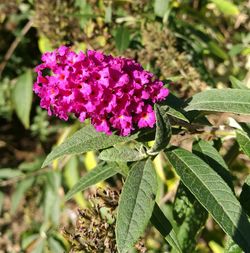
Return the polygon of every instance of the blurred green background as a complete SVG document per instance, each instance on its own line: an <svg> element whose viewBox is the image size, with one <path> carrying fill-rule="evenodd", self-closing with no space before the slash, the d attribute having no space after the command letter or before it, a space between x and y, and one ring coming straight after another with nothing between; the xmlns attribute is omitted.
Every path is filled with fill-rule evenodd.
<svg viewBox="0 0 250 253"><path fill-rule="evenodd" d="M97 159L93 151L77 157L70 157L54 162L51 167L40 169L43 160L53 146L60 144L66 138L82 126L72 117L67 123L54 118L47 117L47 112L39 108L39 101L32 91L32 87L35 76L33 69L38 64L42 53L52 50L62 44L69 45L76 51L90 49L100 50L108 54L130 57L135 59L142 64L144 68L154 73L162 80L171 80L170 89L177 96L184 99L200 91L214 87L219 88L246 88L250 86L250 0L244 0L128 0L26 0L0 0L0 253L11 253L20 252L39 253L46 252L59 253L68 251L69 245L61 233L63 227L70 228L76 220L76 207L89 207L88 196L96 190L92 188L82 194L78 193L72 201L66 203L62 200L66 192L75 184L79 178L96 165ZM215 224L210 217L199 239L197 252L223 252L227 239L216 223ZM160 157L154 162L159 176L162 180L162 191L159 196L168 209L171 205L178 178ZM167 248L163 240L156 231L150 229L145 235L145 244L149 252L167 252ZM249 163L244 156L239 156L233 163L236 190L246 172ZM120 189L122 180L114 178L108 183L115 188ZM105 187L106 183L97 186ZM186 140L176 140L180 143Z"/></svg>

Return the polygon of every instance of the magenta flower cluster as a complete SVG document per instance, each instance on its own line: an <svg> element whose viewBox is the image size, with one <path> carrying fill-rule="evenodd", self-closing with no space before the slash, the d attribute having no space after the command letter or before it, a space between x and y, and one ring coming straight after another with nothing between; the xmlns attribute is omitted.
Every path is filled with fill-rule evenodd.
<svg viewBox="0 0 250 253"><path fill-rule="evenodd" d="M34 85L34 91L41 99L40 106L48 110L49 115L53 114L62 119L67 120L70 113L74 114L82 122L89 117L97 131L101 131L109 134L113 131L117 131L119 135L127 136L135 129L147 127L153 127L156 121L153 109L153 103L163 100L168 96L169 90L163 87L163 83L155 78L150 72L144 70L141 65L130 59L119 57L115 57L96 51L89 51L85 54L81 52L77 54L69 48L65 46L64 45L52 52L48 52L42 55L42 59L43 63L37 66L35 70L38 74L37 79Z"/></svg>

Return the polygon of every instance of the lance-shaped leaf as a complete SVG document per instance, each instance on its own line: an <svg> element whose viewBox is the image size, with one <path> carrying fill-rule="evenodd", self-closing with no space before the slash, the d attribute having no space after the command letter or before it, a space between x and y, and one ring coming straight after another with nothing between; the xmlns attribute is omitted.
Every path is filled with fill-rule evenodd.
<svg viewBox="0 0 250 253"><path fill-rule="evenodd" d="M6 177L6 179L17 177L24 175L20 170L8 168L1 168L0 171L0 181L3 177L5 179Z"/></svg>
<svg viewBox="0 0 250 253"><path fill-rule="evenodd" d="M224 14L226 15L230 15L234 16L239 14L240 11L239 10L237 6L238 5L233 4L231 1L225 0L209 0L214 3L219 10Z"/></svg>
<svg viewBox="0 0 250 253"><path fill-rule="evenodd" d="M179 227L177 237L182 250L182 252L194 252L197 240L200 233L206 222L208 216L208 212L204 208L199 202L184 185L181 181L176 192L176 194L173 209L173 215Z"/></svg>
<svg viewBox="0 0 250 253"><path fill-rule="evenodd" d="M28 127L29 129L30 121L30 113L31 109L33 92L32 91L32 74L31 70L28 70L18 78L13 92L13 100L16 112L18 117L27 130Z"/></svg>
<svg viewBox="0 0 250 253"><path fill-rule="evenodd" d="M155 204L151 220L152 223L155 227L161 234L165 239L176 251L181 253L182 251L180 246L178 240L177 236L174 230L172 225L166 216L160 208L156 202Z"/></svg>
<svg viewBox="0 0 250 253"><path fill-rule="evenodd" d="M232 182L232 178L231 176L227 165L220 154L219 153L210 143L203 140L199 140L193 144L193 153L199 157L205 162L219 174L229 186L232 190L233 191L234 191L234 187Z"/></svg>
<svg viewBox="0 0 250 253"><path fill-rule="evenodd" d="M242 151L249 157L250 157L250 135L246 132L242 130L237 130L236 133L236 139L239 144Z"/></svg>
<svg viewBox="0 0 250 253"><path fill-rule="evenodd" d="M52 237L52 236L48 238L48 244L51 251L51 252L56 253L60 253L65 252L65 248L63 247L61 243L57 238L56 236Z"/></svg>
<svg viewBox="0 0 250 253"><path fill-rule="evenodd" d="M121 26L117 29L115 39L116 48L117 48L119 52L122 52L128 48L130 43L130 33L128 29L124 26Z"/></svg>
<svg viewBox="0 0 250 253"><path fill-rule="evenodd" d="M233 76L230 76L229 78L233 88L238 89L248 89L248 87L244 84L245 83L239 80Z"/></svg>
<svg viewBox="0 0 250 253"><path fill-rule="evenodd" d="M143 146L138 147L138 149L132 148L126 145L118 145L114 147L112 147L110 148L102 151L99 156L99 159L106 161L126 162L138 161L143 159L147 157L147 155L145 151Z"/></svg>
<svg viewBox="0 0 250 253"><path fill-rule="evenodd" d="M116 135L107 135L103 133L97 131L90 125L88 125L79 130L70 137L65 140L61 145L53 149L51 153L48 155L43 164L42 167L46 166L55 159L67 155L78 154L93 150L95 150L107 148L118 143L127 141L135 139L138 137L139 133L125 137L120 136Z"/></svg>
<svg viewBox="0 0 250 253"><path fill-rule="evenodd" d="M155 198L157 190L157 178L156 173L152 164L152 162L149 158L147 161L140 161L135 164L131 169L129 174L126 180L121 194L119 203L118 207L116 227L116 240L119 253L128 253L130 249L132 249L134 245L142 234L148 223L152 214L155 202Z"/></svg>
<svg viewBox="0 0 250 253"><path fill-rule="evenodd" d="M186 122L190 122L189 121L186 116L186 112L183 110L184 102L184 101L178 98L171 93L170 93L167 98L164 102L161 102L161 106L165 105L167 114L173 117Z"/></svg>
<svg viewBox="0 0 250 253"><path fill-rule="evenodd" d="M119 169L119 167L114 163L109 163L104 165L104 163L101 163L92 170L89 172L78 181L66 195L65 198L65 200L69 200L71 198L77 193L84 190L93 185L98 183L99 182L107 179L113 176L118 173Z"/></svg>
<svg viewBox="0 0 250 253"><path fill-rule="evenodd" d="M153 146L147 153L150 155L155 155L157 154L167 146L170 140L172 131L171 132L171 127L166 111L167 106L162 106L155 104L156 122L156 129L155 142Z"/></svg>
<svg viewBox="0 0 250 253"><path fill-rule="evenodd" d="M197 199L207 210L227 234L233 238L235 242L239 244L242 249L248 251L250 247L250 224L244 211L230 188L222 178L207 164L195 155L181 148L179 148L166 152L167 157L177 172L185 186L186 186Z"/></svg>
<svg viewBox="0 0 250 253"><path fill-rule="evenodd" d="M155 0L154 3L154 11L156 15L156 16L163 17L164 17L165 13L170 10L170 6L169 1L161 0Z"/></svg>
<svg viewBox="0 0 250 253"><path fill-rule="evenodd" d="M27 178L23 180L17 185L16 189L12 195L11 205L11 209L10 211L13 215L17 209L19 204L21 200L24 196L28 189L30 189L32 187L32 183L33 185L35 179L33 178Z"/></svg>
<svg viewBox="0 0 250 253"><path fill-rule="evenodd" d="M185 109L187 111L191 111L196 110L201 111L224 112L228 112L232 113L250 115L250 90L234 89L212 89L198 93L188 100L189 101Z"/></svg>
<svg viewBox="0 0 250 253"><path fill-rule="evenodd" d="M79 162L76 156L72 156L65 166L63 171L64 181L65 185L70 189L80 180L80 177L78 169L79 169ZM74 198L79 207L83 207L86 206L85 200L82 193L78 192L79 193L75 194Z"/></svg>
<svg viewBox="0 0 250 253"><path fill-rule="evenodd" d="M239 246L236 244L235 243L230 237L228 237L226 242L225 249L223 252L226 253L243 253Z"/></svg>

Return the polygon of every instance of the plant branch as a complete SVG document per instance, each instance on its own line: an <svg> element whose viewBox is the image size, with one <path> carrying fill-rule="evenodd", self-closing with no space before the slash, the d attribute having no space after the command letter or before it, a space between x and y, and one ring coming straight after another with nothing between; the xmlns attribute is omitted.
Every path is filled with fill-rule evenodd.
<svg viewBox="0 0 250 253"><path fill-rule="evenodd" d="M5 68L8 61L11 57L18 45L21 41L24 36L25 36L32 26L32 20L29 20L26 24L21 31L20 35L15 38L15 39L10 46L5 55L3 61L0 65L0 78L2 75L3 71Z"/></svg>
<svg viewBox="0 0 250 253"><path fill-rule="evenodd" d="M44 168L39 170L32 173L27 174L11 178L7 180L1 181L0 182L0 187L5 187L11 185L27 178L36 176L44 174L52 170L51 169L50 167L46 167Z"/></svg>

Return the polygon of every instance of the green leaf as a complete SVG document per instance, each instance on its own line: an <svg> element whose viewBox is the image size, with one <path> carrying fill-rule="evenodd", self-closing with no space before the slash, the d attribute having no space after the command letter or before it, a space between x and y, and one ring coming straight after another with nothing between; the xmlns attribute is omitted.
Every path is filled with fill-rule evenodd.
<svg viewBox="0 0 250 253"><path fill-rule="evenodd" d="M170 123L166 112L166 108L165 108L162 106L155 104L155 107L154 107L156 115L156 128L155 141L153 146L147 153L150 155L156 155L167 146L170 140L172 132Z"/></svg>
<svg viewBox="0 0 250 253"><path fill-rule="evenodd" d="M242 251L238 245L234 243L234 241L230 238L228 238L226 244L224 253L242 253Z"/></svg>
<svg viewBox="0 0 250 253"><path fill-rule="evenodd" d="M79 164L78 160L76 156L72 156L65 166L64 171L64 176L65 182L68 188L71 189L80 179L80 177L78 169ZM85 205L85 200L82 193L81 192L77 192L79 193L75 194L74 198L79 206L82 207Z"/></svg>
<svg viewBox="0 0 250 253"><path fill-rule="evenodd" d="M136 149L132 148L128 146L122 145L116 145L116 146L102 151L99 156L99 159L106 161L126 162L138 161L143 159L147 157L146 153L143 146L141 144L140 148Z"/></svg>
<svg viewBox="0 0 250 253"><path fill-rule="evenodd" d="M155 227L161 234L165 239L176 251L181 253L182 251L180 246L178 240L177 236L172 226L172 225L166 216L160 208L156 202L155 204L151 220L152 223Z"/></svg>
<svg viewBox="0 0 250 253"><path fill-rule="evenodd" d="M110 4L106 7L105 12L105 22L107 23L111 23L112 21L112 5Z"/></svg>
<svg viewBox="0 0 250 253"><path fill-rule="evenodd" d="M240 201L244 209L247 213L250 218L250 175L248 175L246 179L242 188L242 191L240 195Z"/></svg>
<svg viewBox="0 0 250 253"><path fill-rule="evenodd" d="M127 163L128 162L116 162L117 165L119 169L119 174L121 174L125 179L128 175L129 171L129 167Z"/></svg>
<svg viewBox="0 0 250 253"><path fill-rule="evenodd" d="M52 171L47 173L47 177L45 190L44 205L43 204L44 212L44 219L46 222L51 221L54 225L58 226L59 225L60 213L60 209L61 201L58 190L60 189L61 185L61 175L62 174L57 171Z"/></svg>
<svg viewBox="0 0 250 253"><path fill-rule="evenodd" d="M24 174L23 173L17 169L5 168L1 168L0 171L0 179L7 179L20 176Z"/></svg>
<svg viewBox="0 0 250 253"><path fill-rule="evenodd" d="M22 239L21 243L22 249L26 249L29 245L39 238L39 234L33 234L25 235L25 233L22 237Z"/></svg>
<svg viewBox="0 0 250 253"><path fill-rule="evenodd" d="M177 190L177 192L175 197L173 213L175 220L179 226L178 233L178 237L179 243L183 252L194 252L198 237L200 233L206 222L208 216L208 212L204 208L198 201L184 185L181 181Z"/></svg>
<svg viewBox="0 0 250 253"><path fill-rule="evenodd" d="M39 239L36 244L36 245L32 251L30 252L33 253L43 253L44 251L44 250L46 243L45 239Z"/></svg>
<svg viewBox="0 0 250 253"><path fill-rule="evenodd" d="M92 7L95 7L88 3L90 1L84 0L75 0L74 3L75 6L79 8L79 14L75 13L75 14L79 21L80 26L83 30L86 27L87 23L91 17L95 16L94 11ZM80 17L79 15L80 13Z"/></svg>
<svg viewBox="0 0 250 253"><path fill-rule="evenodd" d="M30 113L31 109L33 92L32 91L32 74L31 70L28 70L18 78L13 91L13 100L15 109L18 117L27 130L28 129L30 124Z"/></svg>
<svg viewBox="0 0 250 253"><path fill-rule="evenodd" d="M202 111L190 111L186 113L187 118L188 118L190 123L206 126L212 126L210 122L209 122L207 118ZM178 125L178 122L177 123Z"/></svg>
<svg viewBox="0 0 250 253"><path fill-rule="evenodd" d="M48 183L48 186L52 188L51 189L55 192L58 192L58 190L61 186L61 173L57 170L52 170L50 171L45 174L46 178L46 183Z"/></svg>
<svg viewBox="0 0 250 253"><path fill-rule="evenodd" d="M227 60L228 58L228 56L225 50L220 47L215 41L210 40L210 41L207 42L207 45L210 52L216 56L224 60Z"/></svg>
<svg viewBox="0 0 250 253"><path fill-rule="evenodd" d="M191 111L195 110L202 111L223 112L227 112L239 114L243 114L250 115L250 90L232 89L213 89L204 91L197 94L192 97L185 108L186 111Z"/></svg>
<svg viewBox="0 0 250 253"><path fill-rule="evenodd" d="M14 193L13 193L11 201L11 213L13 214L16 210L21 200L24 196L25 192L31 187L34 181L34 178L27 178L20 182L17 186Z"/></svg>
<svg viewBox="0 0 250 253"><path fill-rule="evenodd" d="M75 194L78 192L82 191L91 186L101 181L103 181L113 176L118 173L119 170L118 166L114 163L109 163L105 165L103 163L98 165L84 176L80 179L66 195L65 198L66 201L70 199Z"/></svg>
<svg viewBox="0 0 250 253"><path fill-rule="evenodd" d="M230 76L229 79L231 83L233 88L238 89L248 89L246 85L244 83L233 76Z"/></svg>
<svg viewBox="0 0 250 253"><path fill-rule="evenodd" d="M228 0L209 0L214 3L219 10L225 15L230 15L235 16L239 14L240 12L237 6L232 2Z"/></svg>
<svg viewBox="0 0 250 253"><path fill-rule="evenodd" d="M248 250L250 247L250 224L245 213L240 204L229 187L219 175L197 156L183 149L178 148L171 151L165 152L170 162L173 166L184 184L212 216L225 232L230 236L241 246L243 250Z"/></svg>
<svg viewBox="0 0 250 253"><path fill-rule="evenodd" d="M161 103L161 106L165 105L166 110L167 114L173 117L181 120L187 122L189 122L185 115L185 111L182 108L184 104L183 100L182 100L178 98L172 94L170 93L165 101Z"/></svg>
<svg viewBox="0 0 250 253"><path fill-rule="evenodd" d="M64 248L59 241L52 237L49 237L48 241L49 247L51 251L51 252L56 253L60 253L65 252L65 249Z"/></svg>
<svg viewBox="0 0 250 253"><path fill-rule="evenodd" d="M70 137L65 140L61 145L53 149L51 153L48 155L43 164L42 167L46 166L55 159L65 155L68 155L84 153L88 151L102 149L107 148L114 145L118 143L124 142L138 138L138 134L131 135L127 137L118 136L113 134L114 135L107 135L103 133L97 131L90 125L88 125L79 130Z"/></svg>
<svg viewBox="0 0 250 253"><path fill-rule="evenodd" d="M129 46L130 42L130 34L129 30L125 27L123 26L121 26L117 29L115 39L116 47L120 53L121 53L126 50Z"/></svg>
<svg viewBox="0 0 250 253"><path fill-rule="evenodd" d="M18 169L22 171L29 172L37 170L41 168L44 158L39 156L39 157L34 160L35 161L29 162L22 162L18 167Z"/></svg>
<svg viewBox="0 0 250 253"><path fill-rule="evenodd" d="M116 229L116 240L119 253L127 253L134 245L142 234L148 223L152 214L155 202L155 198L157 190L157 177L151 160L149 159L146 161L140 161L135 164L131 169L129 174L126 180L120 197L117 214Z"/></svg>
<svg viewBox="0 0 250 253"><path fill-rule="evenodd" d="M234 193L234 187L232 182L232 178L231 176L227 165L220 154L219 153L210 143L203 140L199 140L193 144L193 153L199 157L205 162L212 168L221 176L231 189Z"/></svg>
<svg viewBox="0 0 250 253"><path fill-rule="evenodd" d="M232 45L232 46L229 50L228 54L232 57L234 57L238 55L242 54L242 52L243 52L245 48L243 44L239 43L240 44L236 44ZM235 86L234 88L236 88Z"/></svg>
<svg viewBox="0 0 250 253"><path fill-rule="evenodd" d="M242 130L237 130L236 133L236 139L239 144L242 151L249 157L250 157L250 135L246 132Z"/></svg>
<svg viewBox="0 0 250 253"><path fill-rule="evenodd" d="M43 209L44 207L44 218L45 222L48 222L52 214L52 210L54 202L55 201L57 196L55 194L53 190L48 184L46 184L44 198Z"/></svg>
<svg viewBox="0 0 250 253"><path fill-rule="evenodd" d="M154 7L154 9L155 15L163 18L165 14L169 9L169 0L155 0Z"/></svg>

